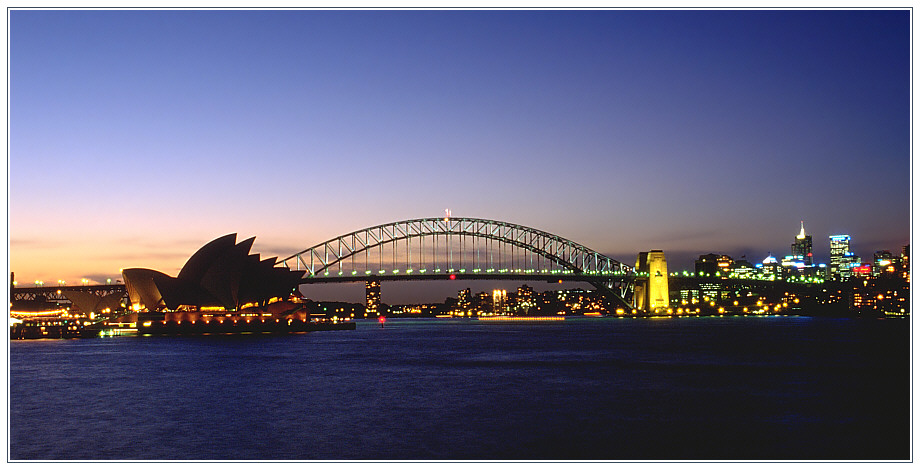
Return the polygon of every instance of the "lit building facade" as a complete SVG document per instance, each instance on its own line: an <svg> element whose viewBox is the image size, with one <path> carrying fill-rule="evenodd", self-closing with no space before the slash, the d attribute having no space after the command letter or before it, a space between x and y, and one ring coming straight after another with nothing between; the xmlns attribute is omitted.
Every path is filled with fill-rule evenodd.
<svg viewBox="0 0 920 470"><path fill-rule="evenodd" d="M850 276L843 271L850 271L845 265L845 258L850 252L850 235L843 235L832 235L829 237L830 245L830 278L834 280L842 280Z"/></svg>
<svg viewBox="0 0 920 470"><path fill-rule="evenodd" d="M469 312L471 310L472 302L472 295L470 290L471 289L467 288L458 292L458 302L457 304L459 309L465 312Z"/></svg>
<svg viewBox="0 0 920 470"><path fill-rule="evenodd" d="M381 301L381 297L380 282L376 280L369 281L366 281L366 302L365 317L373 318L379 316Z"/></svg>
<svg viewBox="0 0 920 470"><path fill-rule="evenodd" d="M503 290L495 289L492 293L492 312L496 314L503 314L507 313L507 291Z"/></svg>

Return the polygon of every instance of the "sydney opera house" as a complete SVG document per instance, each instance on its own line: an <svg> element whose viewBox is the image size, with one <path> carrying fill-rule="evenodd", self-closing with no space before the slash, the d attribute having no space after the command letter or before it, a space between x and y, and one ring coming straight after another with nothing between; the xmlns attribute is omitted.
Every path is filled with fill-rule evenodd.
<svg viewBox="0 0 920 470"><path fill-rule="evenodd" d="M291 270L286 267L275 267L276 258L260 259L259 254L249 254L255 237L236 243L237 234L229 234L209 242L192 255L175 277L152 269L140 268L123 269L122 274L132 310L137 311L189 311L214 310L237 311L251 307L265 307L270 301L287 299L298 286L304 272Z"/></svg>

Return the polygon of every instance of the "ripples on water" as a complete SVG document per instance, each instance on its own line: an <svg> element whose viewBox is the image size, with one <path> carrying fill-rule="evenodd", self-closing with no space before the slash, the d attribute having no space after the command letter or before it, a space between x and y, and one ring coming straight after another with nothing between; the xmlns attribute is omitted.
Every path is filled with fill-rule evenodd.
<svg viewBox="0 0 920 470"><path fill-rule="evenodd" d="M458 320L389 320L384 329L371 322L359 322L358 330L283 336L209 336L182 338L126 337L73 340L14 341L10 343L10 459L149 460L161 459L304 460L464 460L845 459L910 459L910 346L908 320L813 319L808 317L641 319L583 318L537 325L483 323Z"/></svg>

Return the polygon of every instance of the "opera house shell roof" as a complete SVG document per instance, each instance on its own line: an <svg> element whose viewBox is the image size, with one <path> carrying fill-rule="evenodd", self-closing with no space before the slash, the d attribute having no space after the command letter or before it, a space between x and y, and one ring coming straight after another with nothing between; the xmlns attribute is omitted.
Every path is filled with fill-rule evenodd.
<svg viewBox="0 0 920 470"><path fill-rule="evenodd" d="M263 304L275 297L287 298L297 287L305 271L293 271L285 267L275 267L276 258L261 260L258 254L248 254L255 238L250 238L236 244L236 234L228 234L206 244L190 257L176 277L154 270L143 268L128 268L121 271L132 306L136 309L159 310L164 309L175 310L181 307L221 307L227 310L236 310L247 304Z"/></svg>

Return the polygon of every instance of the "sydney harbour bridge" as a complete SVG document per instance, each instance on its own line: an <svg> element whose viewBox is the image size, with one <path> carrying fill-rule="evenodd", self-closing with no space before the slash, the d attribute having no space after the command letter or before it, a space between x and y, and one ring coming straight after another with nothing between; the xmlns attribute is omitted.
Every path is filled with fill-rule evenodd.
<svg viewBox="0 0 920 470"><path fill-rule="evenodd" d="M443 217L414 219L389 223L363 229L339 236L305 249L277 262L293 270L307 271L301 284L364 281L486 279L511 280L579 281L590 283L616 306L629 307L636 276L634 268L575 242L544 231L516 224L488 219Z"/></svg>

